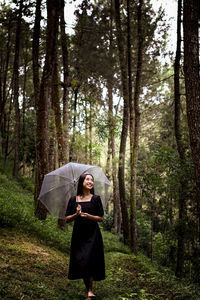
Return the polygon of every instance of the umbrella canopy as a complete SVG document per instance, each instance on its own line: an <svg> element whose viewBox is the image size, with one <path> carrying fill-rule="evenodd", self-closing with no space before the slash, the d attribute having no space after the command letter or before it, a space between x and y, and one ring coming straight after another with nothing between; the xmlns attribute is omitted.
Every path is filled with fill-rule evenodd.
<svg viewBox="0 0 200 300"><path fill-rule="evenodd" d="M79 178L81 174L86 173L93 175L94 179L94 190L96 194L101 196L103 206L105 207L109 198L110 192L110 188L111 184L99 166L95 166L76 163L71 162L45 175L43 181L39 197L39 200L44 204L47 209L54 217L64 219L67 206L69 200L72 196L76 195L77 187Z"/></svg>

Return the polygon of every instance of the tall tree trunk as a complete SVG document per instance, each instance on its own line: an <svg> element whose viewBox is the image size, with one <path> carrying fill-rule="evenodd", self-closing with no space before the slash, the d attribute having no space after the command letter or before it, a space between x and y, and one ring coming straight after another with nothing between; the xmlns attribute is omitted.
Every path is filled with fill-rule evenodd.
<svg viewBox="0 0 200 300"><path fill-rule="evenodd" d="M66 144L68 147L68 142L66 139L66 135L64 140L63 135L63 131L61 117L60 103L59 90L59 86L58 82L59 82L58 70L57 51L56 52L56 58L54 66L53 80L52 93L52 99L55 117L56 131L58 154L58 166L61 167L67 159L68 154L68 149L65 149ZM60 2L61 6L60 7L60 16L61 40L63 52L64 79L64 86L63 101L64 107L63 112L64 112L63 116L63 120L67 123L65 126L67 125L68 126L68 113L68 104L67 83L68 77L66 73L67 71L68 73L68 53L65 54L64 51L67 51L66 38L65 32L64 9L64 1ZM64 229L66 222L62 219L58 219L58 225L60 229ZM67 129L67 135L68 133L68 128L65 128L65 135ZM67 104L67 108L66 110L66 106ZM65 140L65 144L64 146L64 142Z"/></svg>
<svg viewBox="0 0 200 300"><path fill-rule="evenodd" d="M10 57L10 46L11 28L11 18L9 18L8 33L8 37L6 47L6 61L5 65L4 74L2 79L3 79L2 97L2 99L0 107L0 129L1 131L1 126L3 118L5 106L7 97L6 98L7 77L8 73L8 69Z"/></svg>
<svg viewBox="0 0 200 300"><path fill-rule="evenodd" d="M112 151L111 140L112 136L110 134L109 132L108 141L107 145L108 145L107 153L106 168L105 173L108 179L110 180L111 172L111 159ZM111 129L109 124L109 131L110 133L110 129Z"/></svg>
<svg viewBox="0 0 200 300"><path fill-rule="evenodd" d="M134 105L131 100L130 107L130 157L131 163L130 161L131 171L131 187L130 191L131 211L130 215L131 233L131 248L136 254L137 250L137 242L136 219L136 195L137 173L138 151L139 144L140 124L139 98L141 93L142 68L143 52L143 44L142 21L142 12L143 0L140 0L139 3L137 15L138 31L138 36L137 59L137 68L135 84L134 95ZM131 72L128 80L130 80ZM130 81L129 86L132 83Z"/></svg>
<svg viewBox="0 0 200 300"><path fill-rule="evenodd" d="M23 145L22 149L23 159L23 176L25 176L26 157L27 153L26 152L26 125L25 121L26 107L26 88L27 70L27 53L25 53L24 68L24 76L23 93L23 99L22 116L22 139Z"/></svg>
<svg viewBox="0 0 200 300"><path fill-rule="evenodd" d="M199 226L198 227L198 231L199 243L200 241L200 137L200 86L199 63L199 38L198 34L199 11L199 0L184 0L183 13L183 20L184 42L184 74L185 78L186 98L186 102L188 125L189 129L190 143L195 173L197 193L197 214Z"/></svg>
<svg viewBox="0 0 200 300"><path fill-rule="evenodd" d="M56 135L58 152L58 167L61 167L63 164L63 135L61 117L60 103L59 92L59 86L58 69L57 54L55 54L55 60L53 72L52 92L52 101L55 118L56 131Z"/></svg>
<svg viewBox="0 0 200 300"><path fill-rule="evenodd" d="M115 146L114 127L115 127L113 117L113 103L112 86L110 80L108 83L108 99L109 113L108 111L109 119L109 137L110 137L109 141L110 145L109 144L111 155L112 161L112 170L113 190L113 194L114 214L114 230L115 234L120 234L121 224L120 205L119 188L117 176L117 170L116 159Z"/></svg>
<svg viewBox="0 0 200 300"><path fill-rule="evenodd" d="M5 147L5 152L4 150L5 155L4 162L6 165L7 156L8 158L9 146L9 140L10 134L9 136L10 126L11 115L12 109L12 105L13 93L10 98L9 110L7 116L6 134Z"/></svg>
<svg viewBox="0 0 200 300"><path fill-rule="evenodd" d="M34 89L35 107L36 111L39 104L40 85L39 66L39 50L40 32L41 12L41 1L43 0L37 0L36 2L36 6L35 19L33 33L32 49L33 71L33 83ZM35 207L39 204L37 199L40 191L39 188L39 184L38 180L39 180L37 168L37 158L36 158L35 177L35 189L34 193ZM36 155L37 157L37 149L36 151Z"/></svg>
<svg viewBox="0 0 200 300"><path fill-rule="evenodd" d="M129 226L128 219L127 202L125 190L125 166L126 144L127 136L128 132L129 114L129 108L128 89L127 76L127 72L124 47L124 40L121 27L120 9L119 0L115 0L115 15L116 31L119 57L121 76L121 80L123 95L124 104L123 113L123 120L121 136L120 142L119 159L118 177L119 181L120 200L122 217L122 224L124 240L124 243L127 244L129 243Z"/></svg>
<svg viewBox="0 0 200 300"><path fill-rule="evenodd" d="M132 94L132 52L130 38L131 34L130 29L130 0L127 0L127 46L128 68L128 84L130 113L130 120L129 118L130 126L130 179L130 183L131 181L130 188L130 245L133 251L136 252L136 243L137 239L136 232L136 200L134 192L134 183L135 185L134 178L134 165L133 158L134 136L134 106Z"/></svg>
<svg viewBox="0 0 200 300"><path fill-rule="evenodd" d="M154 256L153 249L153 245L154 231L154 208L152 204L151 211L151 244L150 248L151 247L150 251L151 255L151 262L153 262L153 254Z"/></svg>
<svg viewBox="0 0 200 300"><path fill-rule="evenodd" d="M67 36L65 32L65 26L64 11L65 1L61 0L61 4L60 23L61 33L62 53L63 62L64 76L63 99L63 132L64 130L63 137L63 154L64 162L67 163L69 162L69 107L68 109L69 103L69 77L68 46L68 41Z"/></svg>
<svg viewBox="0 0 200 300"><path fill-rule="evenodd" d="M48 154L49 160L48 158L49 164L49 172L50 172L56 169L56 159L57 155L56 150L56 135L55 120L55 116L52 106L49 113L49 149Z"/></svg>
<svg viewBox="0 0 200 300"><path fill-rule="evenodd" d="M79 88L75 88L74 95L74 107L73 111L74 109L73 124L73 129L72 138L70 150L70 161L72 161L76 159L75 156L75 151L74 146L75 148L75 143L76 127L76 119L77 115L76 117L77 112L76 111L77 105L78 89Z"/></svg>
<svg viewBox="0 0 200 300"><path fill-rule="evenodd" d="M109 150L108 155L111 156L111 169L113 184L113 204L114 226L114 230L115 234L120 234L121 228L121 221L120 206L119 187L117 175L116 153L115 150L115 133L114 135L115 128L113 110L113 85L112 87L114 74L113 67L113 63L111 66L111 70L110 79L109 77L107 81L108 97L108 115L109 131L108 148ZM110 7L110 35L109 56L111 62L113 58L113 12L114 14L113 7L113 0L111 0Z"/></svg>
<svg viewBox="0 0 200 300"><path fill-rule="evenodd" d="M107 157L106 164L105 173L109 181L111 179L112 169L111 165L112 159L112 136L113 132L112 125L112 88L111 84L107 83L108 93L108 132L107 151ZM109 203L107 203L106 212L110 211L109 210ZM115 205L115 203L113 200L113 204ZM114 219L115 221L115 217L114 215ZM114 211L115 213L115 208Z"/></svg>
<svg viewBox="0 0 200 300"><path fill-rule="evenodd" d="M36 135L36 171L35 194L35 212L41 220L46 218L46 209L41 203L38 199L39 192L41 188L42 182L45 174L48 173L49 168L48 161L49 136L48 131L49 109L49 99L52 81L53 68L55 59L55 51L57 43L58 23L58 9L56 0L47 0L47 33L46 50L45 63L41 82L39 100L37 104L36 115L37 124Z"/></svg>
<svg viewBox="0 0 200 300"><path fill-rule="evenodd" d="M116 156L114 155L116 154L115 149L115 142L114 137L113 135L111 143L112 145L112 168L113 190L114 208L114 230L115 234L120 234L121 232L121 220L120 203L119 186L118 182L117 173Z"/></svg>
<svg viewBox="0 0 200 300"><path fill-rule="evenodd" d="M85 105L84 109L85 113L85 163L89 162L88 161L88 118L87 103L87 99L85 96Z"/></svg>
<svg viewBox="0 0 200 300"><path fill-rule="evenodd" d="M39 101L40 87L39 67L39 49L40 31L41 11L41 0L37 0L36 5L35 20L34 25L33 36L32 49L33 69L33 79L34 89L35 103L35 107L37 107Z"/></svg>
<svg viewBox="0 0 200 300"><path fill-rule="evenodd" d="M89 119L89 162L91 166L92 164L92 158L93 160L92 153L92 112L93 108L92 104L92 100L90 98L90 104Z"/></svg>
<svg viewBox="0 0 200 300"><path fill-rule="evenodd" d="M3 151L3 132L6 130L4 130L2 125L1 124L0 122L0 158L1 158ZM1 75L2 71L1 73L1 67L0 69L0 119L1 117L2 98L2 79ZM0 65L1 63L1 58L0 60Z"/></svg>
<svg viewBox="0 0 200 300"><path fill-rule="evenodd" d="M178 0L177 21L177 45L175 61L174 68L174 93L175 115L174 123L175 129L175 135L179 157L181 169L180 180L179 197L178 202L179 211L178 230L178 242L177 257L176 276L182 277L184 265L185 241L185 233L186 211L186 183L184 179L185 174L184 173L185 168L186 170L185 163L185 154L183 140L181 130L180 118L181 116L181 109L180 86L180 70L181 48L181 18L182 4L182 0Z"/></svg>
<svg viewBox="0 0 200 300"><path fill-rule="evenodd" d="M15 107L15 152L14 159L13 176L16 177L18 176L19 166L19 152L20 132L20 120L19 97L19 53L20 49L21 29L21 24L22 16L23 2L24 1L20 0L19 6L19 10L17 22L16 34L15 49L15 53L13 71L13 89L14 99L13 99Z"/></svg>

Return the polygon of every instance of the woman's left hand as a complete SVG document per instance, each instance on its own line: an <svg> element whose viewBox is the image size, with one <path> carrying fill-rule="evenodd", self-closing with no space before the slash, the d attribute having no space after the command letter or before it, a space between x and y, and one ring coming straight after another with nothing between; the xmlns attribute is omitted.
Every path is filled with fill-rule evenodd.
<svg viewBox="0 0 200 300"><path fill-rule="evenodd" d="M96 222L102 222L103 221L103 217L99 216L95 216L87 213L81 212L80 216L84 218L86 218Z"/></svg>
<svg viewBox="0 0 200 300"><path fill-rule="evenodd" d="M87 213L81 212L80 216L84 218L88 218L89 214Z"/></svg>

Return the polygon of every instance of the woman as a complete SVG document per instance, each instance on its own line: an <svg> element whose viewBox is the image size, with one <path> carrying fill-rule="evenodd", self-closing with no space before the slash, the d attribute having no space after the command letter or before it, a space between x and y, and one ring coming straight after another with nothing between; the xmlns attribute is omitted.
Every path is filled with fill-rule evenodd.
<svg viewBox="0 0 200 300"><path fill-rule="evenodd" d="M103 215L104 213L100 197L94 194L94 177L90 174L82 174L79 179L77 191L77 196L70 198L66 212L66 222L68 223L75 220L72 236L71 245L70 262L68 278L71 279L83 279L86 287L89 299L95 296L92 290L92 286L93 280L97 281L105 279L105 271L104 254L102 238L98 223L103 221Z"/></svg>

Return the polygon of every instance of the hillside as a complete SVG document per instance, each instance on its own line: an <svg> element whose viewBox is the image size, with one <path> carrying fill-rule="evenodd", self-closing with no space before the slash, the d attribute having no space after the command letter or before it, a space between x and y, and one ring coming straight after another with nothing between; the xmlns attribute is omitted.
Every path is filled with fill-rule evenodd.
<svg viewBox="0 0 200 300"><path fill-rule="evenodd" d="M59 230L55 220L49 216L46 222L39 222L33 215L33 197L31 192L26 190L27 184L23 183L19 183L7 178L6 175L0 175L0 223L1 227L0 234L0 299L42 299L47 300L85 299L86 294L82 281L68 281L67 276L69 258L70 240L72 229L71 225L67 226L64 231ZM147 299L200 299L200 289L183 281L178 281L168 270L160 269L156 266L151 264L148 259L140 254L136 256L130 253L129 249L122 244L116 236L102 229L105 249L106 269L106 280L94 284L94 292L98 295L96 299L117 299L125 300L130 299L144 300Z"/></svg>

